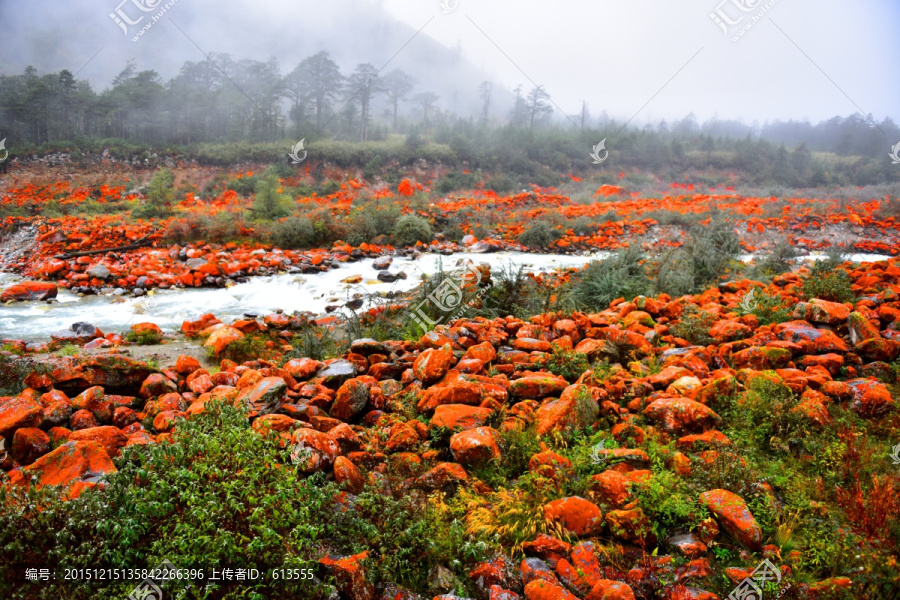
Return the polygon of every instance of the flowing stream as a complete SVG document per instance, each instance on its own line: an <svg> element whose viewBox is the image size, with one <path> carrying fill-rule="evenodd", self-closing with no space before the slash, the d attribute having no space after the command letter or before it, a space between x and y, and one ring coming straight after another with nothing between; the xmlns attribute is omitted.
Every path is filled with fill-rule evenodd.
<svg viewBox="0 0 900 600"><path fill-rule="evenodd" d="M392 273L404 271L408 277L388 284L377 280L378 270L373 268L374 258L342 264L340 268L317 274L287 274L252 278L248 281L225 288L199 288L160 290L142 297L108 295L80 296L61 288L55 301L0 304L0 339L48 340L51 333L67 329L74 322L88 322L107 332L124 332L134 323L153 322L166 332L178 331L183 320L193 320L206 313L212 313L227 322L241 318L246 314L265 315L281 308L286 314L307 311L316 314L325 314L326 305L342 305L359 293L367 303L373 294L411 290L421 282L422 274L434 274L440 262L446 272L460 268L465 260L489 264L494 272L501 268L516 269L522 264L528 272L550 271L561 268L581 266L592 260L601 260L609 255L606 251L583 256L507 252L486 254L459 253L449 256L425 254L414 260L396 256L388 271ZM855 262L886 260L886 256L858 254L848 257ZM0 272L0 290L21 279L16 276ZM344 279L357 275L362 278L359 284L342 283ZM803 258L814 260L820 255L811 255Z"/></svg>

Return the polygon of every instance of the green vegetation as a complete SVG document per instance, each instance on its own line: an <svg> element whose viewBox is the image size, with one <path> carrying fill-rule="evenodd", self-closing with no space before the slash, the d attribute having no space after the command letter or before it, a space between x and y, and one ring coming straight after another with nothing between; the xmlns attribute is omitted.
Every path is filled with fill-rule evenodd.
<svg viewBox="0 0 900 600"><path fill-rule="evenodd" d="M531 248L539 248L543 249L547 248L562 236L562 232L552 227L545 221L539 220L529 225L519 237L518 241L525 246Z"/></svg>
<svg viewBox="0 0 900 600"><path fill-rule="evenodd" d="M392 237L397 244L404 246L410 246L418 242L428 243L432 241L433 237L433 233L430 225L426 219L412 215L404 215L397 220L392 232Z"/></svg>
<svg viewBox="0 0 900 600"><path fill-rule="evenodd" d="M634 243L627 248L604 260L591 262L584 270L577 273L572 277L572 285L569 298L575 308L580 310L597 311L607 308L612 301L621 297L629 301L637 296L651 293L652 283L644 264L646 257L639 244Z"/></svg>
<svg viewBox="0 0 900 600"><path fill-rule="evenodd" d="M134 217L146 219L155 218L162 219L173 215L172 203L174 198L174 175L170 169L161 169L155 173L149 184L145 199L132 210Z"/></svg>

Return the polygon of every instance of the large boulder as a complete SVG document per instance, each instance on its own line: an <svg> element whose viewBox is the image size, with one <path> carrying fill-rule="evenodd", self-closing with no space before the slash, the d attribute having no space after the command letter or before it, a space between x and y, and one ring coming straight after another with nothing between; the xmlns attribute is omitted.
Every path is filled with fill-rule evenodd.
<svg viewBox="0 0 900 600"><path fill-rule="evenodd" d="M707 509L716 519L723 529L737 541L749 549L758 552L762 546L762 532L760 527L743 499L735 494L724 489L715 489L700 494L699 503Z"/></svg>
<svg viewBox="0 0 900 600"><path fill-rule="evenodd" d="M566 432L584 428L592 424L596 419L599 413L599 408L588 387L580 383L565 387L559 399L545 401L536 412L537 434L546 435L553 431Z"/></svg>
<svg viewBox="0 0 900 600"><path fill-rule="evenodd" d="M15 485L27 485L34 484L39 487L54 485L69 487L71 497L71 487L80 483L91 486L101 481L104 475L115 472L116 468L103 446L93 441L70 441L41 457L29 466L10 472L10 482Z"/></svg>
<svg viewBox="0 0 900 600"><path fill-rule="evenodd" d="M48 389L52 387L73 396L92 386L102 386L107 393L122 393L128 395L135 395L144 380L156 370L147 364L119 354L98 354L98 355L63 357L43 357L40 362L26 360L21 368L30 374L25 379L25 384L36 389Z"/></svg>
<svg viewBox="0 0 900 600"><path fill-rule="evenodd" d="M15 301L46 300L57 296L57 288L56 284L45 282L33 282L27 281L15 284L4 290L0 296L0 302Z"/></svg>

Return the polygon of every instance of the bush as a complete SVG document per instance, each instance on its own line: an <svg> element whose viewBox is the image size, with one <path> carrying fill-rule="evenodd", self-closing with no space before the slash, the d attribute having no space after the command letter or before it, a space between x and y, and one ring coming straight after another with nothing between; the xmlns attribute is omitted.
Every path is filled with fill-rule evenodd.
<svg viewBox="0 0 900 600"><path fill-rule="evenodd" d="M267 171L257 184L255 198L251 210L255 218L270 220L282 218L290 215L294 203L290 197L281 193L280 183L274 172Z"/></svg>
<svg viewBox="0 0 900 600"><path fill-rule="evenodd" d="M671 333L675 336L686 340L693 344L701 346L706 346L713 343L714 339L710 336L709 331L713 324L718 320L716 315L702 310L693 305L689 305L685 307L683 314L677 322L671 326Z"/></svg>
<svg viewBox="0 0 900 600"><path fill-rule="evenodd" d="M271 233L272 243L279 248L286 249L301 249L310 248L315 245L316 237L316 233L312 222L307 217L291 217L283 221L280 221L273 226Z"/></svg>
<svg viewBox="0 0 900 600"><path fill-rule="evenodd" d="M830 256L824 260L817 261L812 267L809 274L802 281L802 295L805 300L816 298L836 302L854 302L857 294L851 289L852 282L848 273L840 266L843 260Z"/></svg>
<svg viewBox="0 0 900 600"><path fill-rule="evenodd" d="M525 246L529 248L546 248L562 236L562 232L552 228L545 221L537 221L533 223L519 236L518 241Z"/></svg>
<svg viewBox="0 0 900 600"><path fill-rule="evenodd" d="M411 246L420 241L424 243L431 242L433 238L433 233L430 225L426 219L412 215L404 215L398 219L392 233L392 237L396 243L402 246Z"/></svg>
<svg viewBox="0 0 900 600"><path fill-rule="evenodd" d="M82 493L76 500L64 501L60 491L53 488L25 491L19 488L0 487L0 562L8 566L25 563L58 570L83 567L154 568L166 559L182 569L230 565L245 568L314 568L329 517L329 506L337 490L331 486L317 487L318 480L299 480L295 471L284 467L288 453L273 440L253 432L246 417L233 407L209 403L204 413L179 424L170 443L129 447L117 461L118 471L105 476L105 488ZM64 593L69 598L126 597L137 582L105 582L105 594L98 594L98 583L85 580L39 582L39 588L1 583L12 574L5 568L0 569L0 587L15 593L10 598L52 598ZM219 587L216 598L274 597L283 594L314 597L310 581L276 581L266 576L254 584ZM172 595L182 586L165 584Z"/></svg>
<svg viewBox="0 0 900 600"><path fill-rule="evenodd" d="M169 169L160 169L153 177L149 185L145 200L131 211L135 217L144 219L155 218L166 218L172 214L172 202L174 198L174 174Z"/></svg>
<svg viewBox="0 0 900 600"><path fill-rule="evenodd" d="M563 350L555 345L554 351L550 356L539 361L536 366L539 368L543 368L565 379L571 383L578 379L582 374L590 368L590 364L585 354L568 350Z"/></svg>
<svg viewBox="0 0 900 600"><path fill-rule="evenodd" d="M652 290L652 284L643 263L645 256L639 245L635 243L605 260L592 262L582 271L572 276L572 285L569 299L578 310L604 311L613 300L622 297L629 301L637 296L647 294Z"/></svg>
<svg viewBox="0 0 900 600"><path fill-rule="evenodd" d="M750 272L757 277L770 277L791 271L795 260L802 254L797 248L793 246L786 240L780 240L770 253L757 258L754 267Z"/></svg>
<svg viewBox="0 0 900 600"><path fill-rule="evenodd" d="M397 205L387 201L368 202L365 206L354 209L350 214L348 221L348 227L347 242L356 247L362 243L370 242L375 238L382 235L391 235L395 228L399 223L401 208ZM428 240L422 241L430 241L430 234Z"/></svg>

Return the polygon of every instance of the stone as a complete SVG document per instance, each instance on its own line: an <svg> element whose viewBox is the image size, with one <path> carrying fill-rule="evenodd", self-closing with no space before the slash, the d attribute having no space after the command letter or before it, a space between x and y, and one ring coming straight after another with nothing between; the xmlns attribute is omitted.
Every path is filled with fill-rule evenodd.
<svg viewBox="0 0 900 600"><path fill-rule="evenodd" d="M657 423L666 431L676 433L697 431L701 432L715 427L721 422L721 418L711 408L686 398L663 398L654 401L644 409L642 414Z"/></svg>
<svg viewBox="0 0 900 600"><path fill-rule="evenodd" d="M592 396L589 388L582 384L574 384L563 389L559 400L547 400L540 406L535 414L535 420L537 424L537 434L546 435L553 431L568 432L584 428L591 425L596 420L599 413L599 406Z"/></svg>
<svg viewBox="0 0 900 600"><path fill-rule="evenodd" d="M413 365L413 373L416 378L426 385L437 381L446 375L455 360L452 349L449 345L445 345L438 349L428 349L421 353L416 359Z"/></svg>
<svg viewBox="0 0 900 600"><path fill-rule="evenodd" d="M482 465L501 456L499 445L502 441L502 437L498 431L490 427L478 427L452 435L450 439L450 448L455 461L465 466L477 466Z"/></svg>
<svg viewBox="0 0 900 600"><path fill-rule="evenodd" d="M223 325L211 333L203 346L212 350L215 355L219 355L226 350L229 345L244 339L245 334L231 326Z"/></svg>
<svg viewBox="0 0 900 600"><path fill-rule="evenodd" d="M469 429L483 425L487 419L493 412L490 408L471 406L460 404L445 404L435 407L433 416L429 424L429 428L446 427L451 430L456 428Z"/></svg>
<svg viewBox="0 0 900 600"><path fill-rule="evenodd" d="M724 489L715 489L700 494L699 503L707 509L714 516L721 527L737 541L752 551L760 551L762 546L762 531L743 499L735 494Z"/></svg>
<svg viewBox="0 0 900 600"><path fill-rule="evenodd" d="M598 535L602 527L603 519L603 514L597 505L581 497L573 496L553 501L544 506L544 515L545 519L557 522L566 530L577 537L590 537Z"/></svg>
<svg viewBox="0 0 900 600"><path fill-rule="evenodd" d="M10 482L15 485L28 485L36 479L38 487L58 485L68 487L80 482L93 485L99 482L104 475L115 472L116 468L103 446L93 441L69 441L41 457L28 466L10 473Z"/></svg>
<svg viewBox="0 0 900 600"><path fill-rule="evenodd" d="M127 442L127 436L115 426L98 426L74 431L69 435L69 441L92 441L101 445L110 458L114 458L120 454L120 450Z"/></svg>
<svg viewBox="0 0 900 600"><path fill-rule="evenodd" d="M45 282L31 282L28 281L15 284L5 289L0 296L0 302L17 301L38 301L50 299L56 297L58 292L56 284Z"/></svg>
<svg viewBox="0 0 900 600"><path fill-rule="evenodd" d="M555 376L527 376L515 380L510 383L509 391L512 396L519 399L542 399L551 396L556 396L562 393L569 385L566 380Z"/></svg>
<svg viewBox="0 0 900 600"><path fill-rule="evenodd" d="M249 416L251 418L277 412L281 407L288 386L282 377L265 377L256 384L241 391L237 399L239 405L248 407L250 411Z"/></svg>
<svg viewBox="0 0 900 600"><path fill-rule="evenodd" d="M43 422L44 410L40 403L24 395L4 400L0 407L0 437L9 438L17 429L29 427L37 427Z"/></svg>

